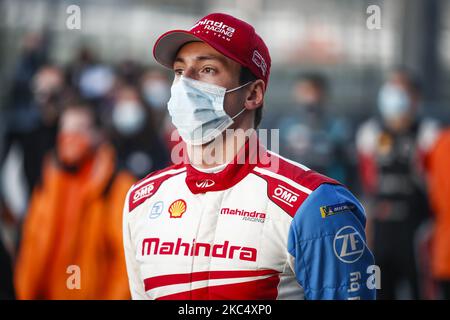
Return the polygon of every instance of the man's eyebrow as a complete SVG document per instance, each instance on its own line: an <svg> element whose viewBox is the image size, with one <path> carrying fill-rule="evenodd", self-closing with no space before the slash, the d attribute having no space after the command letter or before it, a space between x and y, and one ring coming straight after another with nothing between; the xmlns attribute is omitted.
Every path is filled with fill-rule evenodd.
<svg viewBox="0 0 450 320"><path fill-rule="evenodd" d="M175 64L177 62L184 63L184 59L180 57L176 57L174 61Z"/></svg>
<svg viewBox="0 0 450 320"><path fill-rule="evenodd" d="M217 60L225 64L226 62L225 58L221 57L222 56L212 55L203 55L195 58L195 60L199 61L212 60Z"/></svg>
<svg viewBox="0 0 450 320"><path fill-rule="evenodd" d="M216 55L202 55L200 56L195 57L196 62L197 61L214 60L216 60L226 65L227 63L226 59L223 57ZM185 60L181 57L176 57L174 61L174 63L178 62L183 63L185 63Z"/></svg>

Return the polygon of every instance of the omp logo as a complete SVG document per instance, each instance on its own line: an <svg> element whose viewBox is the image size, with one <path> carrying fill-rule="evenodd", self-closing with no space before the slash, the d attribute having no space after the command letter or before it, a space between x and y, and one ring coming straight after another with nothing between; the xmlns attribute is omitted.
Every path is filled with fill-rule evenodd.
<svg viewBox="0 0 450 320"><path fill-rule="evenodd" d="M152 184L146 185L144 186L134 192L133 197L133 203L134 203L145 197L149 196L153 190L154 188L154 183L150 183Z"/></svg>
<svg viewBox="0 0 450 320"><path fill-rule="evenodd" d="M334 238L333 245L335 256L340 260L345 263L353 263L359 260L363 254L365 249L365 243L363 239L357 230L352 226L345 226L339 230L336 234Z"/></svg>
<svg viewBox="0 0 450 320"><path fill-rule="evenodd" d="M204 19L196 23L190 30L192 30L202 25L205 30L209 30L225 37L230 38L234 35L235 29L227 25L220 21L216 21L208 19Z"/></svg>
<svg viewBox="0 0 450 320"><path fill-rule="evenodd" d="M183 242L181 238L178 238L176 242L162 242L160 238L145 238L142 243L142 256L155 255L171 255L194 256L214 257L217 258L232 259L236 258L240 260L249 261L256 261L257 255L257 248L230 245L229 241L225 241L224 243L213 244L207 243L197 242L193 239L192 243L187 242Z"/></svg>
<svg viewBox="0 0 450 320"><path fill-rule="evenodd" d="M212 186L216 183L212 180L208 179L203 179L205 180L201 180L196 182L196 186L199 188L207 188Z"/></svg>
<svg viewBox="0 0 450 320"><path fill-rule="evenodd" d="M256 50L254 50L252 58L252 60L255 64L256 66L260 68L263 75L264 77L267 71L267 65L264 59L260 53Z"/></svg>
<svg viewBox="0 0 450 320"><path fill-rule="evenodd" d="M291 190L281 185L278 185L273 192L273 197L291 207L293 207L293 203L297 201L300 195Z"/></svg>

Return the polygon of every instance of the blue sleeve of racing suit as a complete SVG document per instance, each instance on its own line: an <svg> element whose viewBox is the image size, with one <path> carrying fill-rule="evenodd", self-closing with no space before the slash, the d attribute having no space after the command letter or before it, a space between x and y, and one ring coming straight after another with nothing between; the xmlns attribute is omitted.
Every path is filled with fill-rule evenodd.
<svg viewBox="0 0 450 320"><path fill-rule="evenodd" d="M368 267L374 264L374 257L366 245L364 209L357 199L344 187L330 184L323 184L309 195L309 196L297 211L291 224L288 241L288 250L293 258L293 268L298 282L303 287L306 299L375 299L376 290L368 284L368 277L371 276Z"/></svg>

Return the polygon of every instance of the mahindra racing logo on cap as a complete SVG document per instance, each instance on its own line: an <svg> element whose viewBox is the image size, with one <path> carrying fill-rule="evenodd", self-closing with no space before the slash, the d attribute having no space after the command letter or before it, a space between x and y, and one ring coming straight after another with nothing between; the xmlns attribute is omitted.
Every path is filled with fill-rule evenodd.
<svg viewBox="0 0 450 320"><path fill-rule="evenodd" d="M154 184L152 183L148 185L146 185L144 186L134 192L133 197L133 203L135 203L141 199L150 195L151 195L152 192L154 188Z"/></svg>
<svg viewBox="0 0 450 320"><path fill-rule="evenodd" d="M203 26L203 32L208 33L211 31L214 35L222 38L228 41L230 41L235 32L235 28L232 27L225 24L221 21L216 21L208 19L203 19L198 22L190 29L191 31L196 28L199 27ZM197 30L193 33L197 33L201 31Z"/></svg>
<svg viewBox="0 0 450 320"><path fill-rule="evenodd" d="M201 180L196 182L196 186L199 188L207 188L212 186L216 184L215 183L213 180L207 179L203 179L205 180Z"/></svg>
<svg viewBox="0 0 450 320"><path fill-rule="evenodd" d="M256 50L254 50L252 60L255 64L256 66L260 68L263 75L264 76L266 75L267 69L267 65L264 59L260 53Z"/></svg>

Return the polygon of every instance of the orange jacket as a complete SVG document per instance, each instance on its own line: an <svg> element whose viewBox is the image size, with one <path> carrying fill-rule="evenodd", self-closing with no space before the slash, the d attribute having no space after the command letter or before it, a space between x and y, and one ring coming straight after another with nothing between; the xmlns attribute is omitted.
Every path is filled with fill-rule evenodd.
<svg viewBox="0 0 450 320"><path fill-rule="evenodd" d="M34 190L23 230L23 236L15 269L15 285L18 299L129 299L129 293L123 248L121 223L123 203L128 189L135 181L128 173L120 172L115 174L114 150L109 145L103 145L98 150L92 160L88 161L77 173L70 173L59 168L52 157L47 158L44 167L42 184Z"/></svg>
<svg viewBox="0 0 450 320"><path fill-rule="evenodd" d="M450 128L442 133L437 142L428 159L430 200L435 214L435 229L433 237L432 271L435 278L450 281Z"/></svg>

